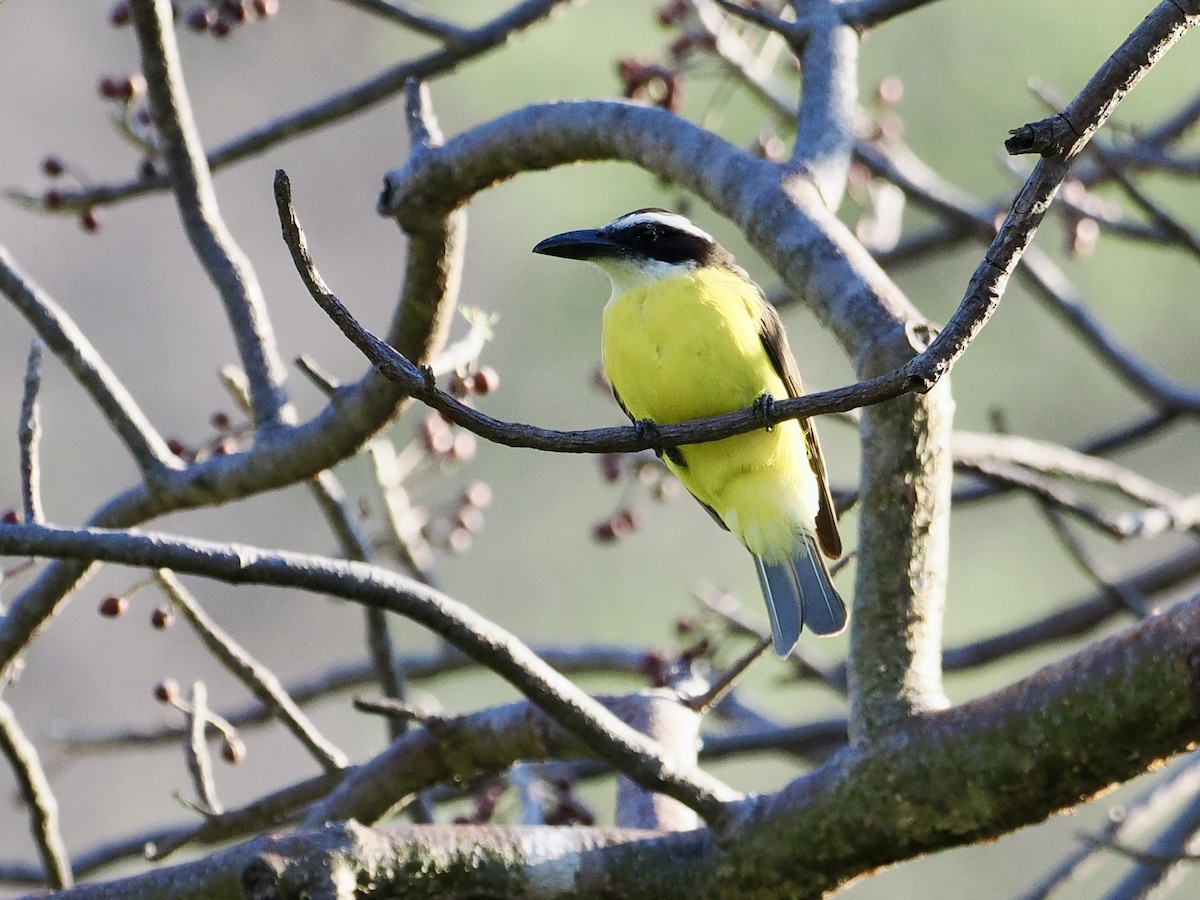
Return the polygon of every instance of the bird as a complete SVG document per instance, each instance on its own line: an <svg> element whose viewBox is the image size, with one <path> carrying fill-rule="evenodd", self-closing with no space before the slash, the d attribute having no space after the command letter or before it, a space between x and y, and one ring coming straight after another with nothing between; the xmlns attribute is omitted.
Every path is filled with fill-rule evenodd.
<svg viewBox="0 0 1200 900"><path fill-rule="evenodd" d="M654 426L689 421L753 407L761 410L776 399L802 395L801 379L778 314L758 286L713 237L684 216L656 207L630 211L601 228L569 231L546 238L533 247L533 253L591 263L606 273L613 289L602 315L601 355L604 371L618 404L639 430L652 435ZM661 454L667 467L721 527L732 533L752 553L770 619L773 649L782 660L792 652L804 627L821 636L843 632L848 619L846 607L832 583L825 558L838 559L843 548L820 445L811 420L792 420L729 438L664 449Z"/></svg>

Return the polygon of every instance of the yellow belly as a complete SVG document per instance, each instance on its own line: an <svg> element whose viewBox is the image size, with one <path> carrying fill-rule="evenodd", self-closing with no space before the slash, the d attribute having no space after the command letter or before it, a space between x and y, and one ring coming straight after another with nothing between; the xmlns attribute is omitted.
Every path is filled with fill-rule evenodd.
<svg viewBox="0 0 1200 900"><path fill-rule="evenodd" d="M602 356L607 377L633 417L668 424L744 409L765 393L780 399L788 395L764 348L759 333L758 299L753 287L733 273L707 269L627 292L610 300L604 312ZM801 531L811 533L816 525L817 487L799 425L791 420L772 429L682 448L685 466L667 463L688 490L719 515L726 525L751 551L773 563L791 554Z"/></svg>

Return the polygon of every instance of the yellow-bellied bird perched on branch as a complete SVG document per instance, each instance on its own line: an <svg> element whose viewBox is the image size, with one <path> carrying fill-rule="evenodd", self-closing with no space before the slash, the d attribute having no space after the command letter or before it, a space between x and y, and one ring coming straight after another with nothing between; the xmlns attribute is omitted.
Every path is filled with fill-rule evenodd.
<svg viewBox="0 0 1200 900"><path fill-rule="evenodd" d="M711 236L684 217L659 209L645 209L626 214L602 228L567 232L542 240L533 252L590 262L602 269L612 282L612 294L603 312L602 356L604 368L619 403L634 423L676 423L739 410L775 398L800 396L801 380L778 315L758 287ZM841 554L841 542L820 448L812 422L789 420L776 426L725 439L669 449L663 454L670 469L722 527L732 532L753 553L770 617L775 652L782 658L789 654L805 626L821 636L841 632L847 621L846 607L832 585L822 553L834 559Z"/></svg>

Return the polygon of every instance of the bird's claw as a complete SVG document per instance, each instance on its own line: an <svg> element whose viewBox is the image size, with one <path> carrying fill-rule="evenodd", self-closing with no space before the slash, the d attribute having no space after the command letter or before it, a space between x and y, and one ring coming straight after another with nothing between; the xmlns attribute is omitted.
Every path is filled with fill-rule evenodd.
<svg viewBox="0 0 1200 900"><path fill-rule="evenodd" d="M661 433L656 423L650 419L641 419L634 423L639 439L647 444L660 459L664 455Z"/></svg>
<svg viewBox="0 0 1200 900"><path fill-rule="evenodd" d="M774 397L768 394L763 394L756 399L752 407L753 412L767 431L773 430L774 424L771 420L771 415L773 411L776 401Z"/></svg>

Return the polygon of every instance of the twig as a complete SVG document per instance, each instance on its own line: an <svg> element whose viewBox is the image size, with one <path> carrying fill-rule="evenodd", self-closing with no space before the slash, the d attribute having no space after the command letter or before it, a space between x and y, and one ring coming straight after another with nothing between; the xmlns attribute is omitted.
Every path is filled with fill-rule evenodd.
<svg viewBox="0 0 1200 900"><path fill-rule="evenodd" d="M341 483L331 471L326 470L310 482L313 493L336 534L344 557L369 563L372 558L371 547L349 511ZM368 653L378 686L386 698L401 702L406 697L406 680L404 666L396 654L385 609L369 608L364 611ZM433 821L432 810L423 795L411 804L410 815L416 823L427 823ZM407 723L399 719L389 719L387 725L390 739L394 741L407 732ZM284 696L290 696L284 688Z"/></svg>
<svg viewBox="0 0 1200 900"><path fill-rule="evenodd" d="M315 726L286 692L276 676L242 647L210 618L194 597L171 571L161 568L154 572L156 583L192 626L206 647L258 700L278 718L326 771L342 768L348 763L345 754L321 735Z"/></svg>
<svg viewBox="0 0 1200 900"><path fill-rule="evenodd" d="M1026 892L1022 893L1019 900L1044 900L1070 880L1081 877L1087 868L1098 863L1097 856L1099 851L1134 837L1163 815L1168 808L1177 804L1182 797L1194 796L1200 788L1200 755L1193 751L1135 799L1110 810L1109 818L1096 837L1106 843L1098 844L1082 836L1080 846L1072 850L1058 865Z"/></svg>
<svg viewBox="0 0 1200 900"><path fill-rule="evenodd" d="M946 649L943 656L945 671L959 671L984 665L1014 654L1079 636L1099 626L1125 607L1117 603L1106 593L1102 592L1084 598L1064 608L1006 632ZM1193 579L1200 571L1200 550L1189 548L1167 559L1149 566L1121 580L1132 589L1147 597L1169 590Z"/></svg>
<svg viewBox="0 0 1200 900"><path fill-rule="evenodd" d="M38 404L38 394L41 384L42 342L36 337L31 344L27 362L18 431L23 514L26 522L41 522L44 518L40 495L40 470L38 449L41 433Z"/></svg>
<svg viewBox="0 0 1200 900"><path fill-rule="evenodd" d="M1083 573L1102 591L1137 616L1142 617L1154 611L1153 605L1129 582L1119 580L1104 563L1093 556L1074 532L1062 513L1044 501L1038 501L1040 507L1069 556Z"/></svg>
<svg viewBox="0 0 1200 900"><path fill-rule="evenodd" d="M279 170L275 179L276 199L285 238L298 272L310 293L327 314L382 373L409 394L445 415L451 421L489 440L507 446L573 453L623 452L713 440L747 432L790 419L831 412L841 412L893 398L918 386L910 382L908 367L845 388L776 401L767 411L755 408L676 425L657 425L654 441L637 428L606 428L583 431L561 431L502 422L462 403L433 385L429 374L363 328L325 284L309 256L304 236L296 219L286 174Z"/></svg>
<svg viewBox="0 0 1200 900"><path fill-rule="evenodd" d="M1146 851L1133 850L1114 841L1108 848L1138 861L1136 865L1107 895L1112 900L1133 900L1150 896L1154 887L1166 881L1173 870L1189 862L1200 860L1200 855L1195 852L1197 834L1200 830L1200 795L1197 795L1151 843Z"/></svg>
<svg viewBox="0 0 1200 900"><path fill-rule="evenodd" d="M935 381L939 367L949 368L975 333L986 323L999 302L1004 285L1036 231L1073 161L1116 109L1117 105L1194 22L1183 9L1195 6L1195 0L1184 4L1164 0L1141 22L1071 102L1054 118L1020 128L1006 144L1010 153L1039 152L1043 156L1030 175L969 285L967 296L930 347L929 354L938 358L926 371ZM933 354L940 344L957 348L951 353Z"/></svg>
<svg viewBox="0 0 1200 900"><path fill-rule="evenodd" d="M713 708L732 689L737 678L771 646L771 635L763 635L755 644L730 666L700 695L683 698L684 704L698 714L703 715Z"/></svg>
<svg viewBox="0 0 1200 900"><path fill-rule="evenodd" d="M1200 238L1185 225L1155 202L1126 174L1107 149L1096 143L1091 146L1090 151L1100 162L1101 167L1121 188L1137 207L1147 214L1154 223L1173 242L1191 252L1193 256L1200 257Z"/></svg>
<svg viewBox="0 0 1200 900"><path fill-rule="evenodd" d="M55 889L70 886L73 882L71 865L59 827L57 802L35 748L23 732L10 706L0 699L0 752L7 760L14 774L22 798L28 809L30 829L41 858L46 882Z"/></svg>
<svg viewBox="0 0 1200 900"><path fill-rule="evenodd" d="M650 652L648 648L598 645L561 646L530 644L531 650L554 669L564 675L587 674L620 675L643 678L638 669ZM49 735L74 751L100 751L176 743L181 733L179 727L165 725L147 728L123 726L96 729L58 728ZM333 667L286 685L286 691L298 704L303 705L346 691L364 688L373 682L375 675L372 661L366 661ZM400 664L410 681L431 680L445 675L474 670L478 665L469 657L447 644L435 652L400 656ZM271 712L259 703L226 711L223 716L231 725L240 728L264 724L271 720Z"/></svg>
<svg viewBox="0 0 1200 900"><path fill-rule="evenodd" d="M373 555L368 541L349 511L344 490L334 474L326 469L310 482L312 492L337 538L343 556L348 559L370 563ZM404 698L404 673L396 657L385 613L376 609L367 609L365 613L367 628L367 647L380 687L387 698ZM396 738L401 732L393 728L391 737Z"/></svg>
<svg viewBox="0 0 1200 900"><path fill-rule="evenodd" d="M712 0L716 5L729 14L758 26L768 31L777 33L784 37L792 44L802 39L803 32L798 30L796 24L773 14L758 4L750 5L744 5L733 0Z"/></svg>
<svg viewBox="0 0 1200 900"><path fill-rule="evenodd" d="M1116 463L1049 442L1009 435L995 435L955 431L952 445L956 461L969 467L987 461L1009 463L1047 475L1059 476L1101 487L1143 504L1165 505L1177 502L1180 498L1178 494Z"/></svg>
<svg viewBox="0 0 1200 900"><path fill-rule="evenodd" d="M348 5L357 7L416 32L452 45L463 40L470 32L466 29L413 8L406 0L341 0Z"/></svg>
<svg viewBox="0 0 1200 900"><path fill-rule="evenodd" d="M504 678L592 748L596 754L646 788L669 795L700 813L709 823L723 823L741 796L704 773L683 773L672 767L653 743L616 719L577 687L546 664L516 638L461 603L392 571L369 565L283 551L171 537L147 532L134 533L93 529L76 531L37 525L0 525L0 553L91 559L186 572L233 583L267 583L323 593L390 610L419 622Z"/></svg>
<svg viewBox="0 0 1200 900"><path fill-rule="evenodd" d="M28 322L48 348L63 364L90 397L132 456L145 477L182 465L95 348L66 312L22 271L6 249L0 245L0 290Z"/></svg>
<svg viewBox="0 0 1200 900"><path fill-rule="evenodd" d="M190 709L187 714L188 724L187 738L184 743L185 761L192 780L200 811L206 814L219 814L224 810L217 796L211 761L205 738L208 720L207 691L203 682L198 680L193 683L190 698Z"/></svg>
<svg viewBox="0 0 1200 900"><path fill-rule="evenodd" d="M393 97L410 78L428 80L454 71L465 62L503 45L516 34L548 17L557 7L566 5L571 0L523 0L514 6L476 28L465 31L459 40L427 55L404 61L351 88L341 91L243 134L210 151L207 159L209 168L215 171L261 153L273 146L351 117ZM76 191L62 190L61 204L54 211L74 212L91 207L110 205L169 188L170 184L166 178L160 176L150 179L138 177L123 183L91 185ZM30 197L31 204L42 205L39 197Z"/></svg>
<svg viewBox="0 0 1200 900"><path fill-rule="evenodd" d="M283 389L284 368L278 356L274 336L261 288L251 265L227 229L219 209L210 171L192 113L175 38L171 3L166 0L131 0L130 10L140 46L149 99L165 163L187 237L222 300L248 381L256 428L261 435L270 434L294 418Z"/></svg>
<svg viewBox="0 0 1200 900"><path fill-rule="evenodd" d="M873 28L903 14L930 4L936 0L849 0L838 7L840 16L846 24L863 31Z"/></svg>
<svg viewBox="0 0 1200 900"><path fill-rule="evenodd" d="M1085 306L1071 282L1050 257L1036 247L1029 247L1023 257L1024 265L1017 269L1017 274L1031 285L1036 296L1058 315L1134 390L1160 407L1193 412L1200 410L1200 390L1168 379L1140 360L1099 322ZM984 206L942 179L904 147L893 144L888 146L858 147L857 154L872 170L901 187L920 204L954 220L955 224L969 229L980 238L989 238L993 233L994 210Z"/></svg>

